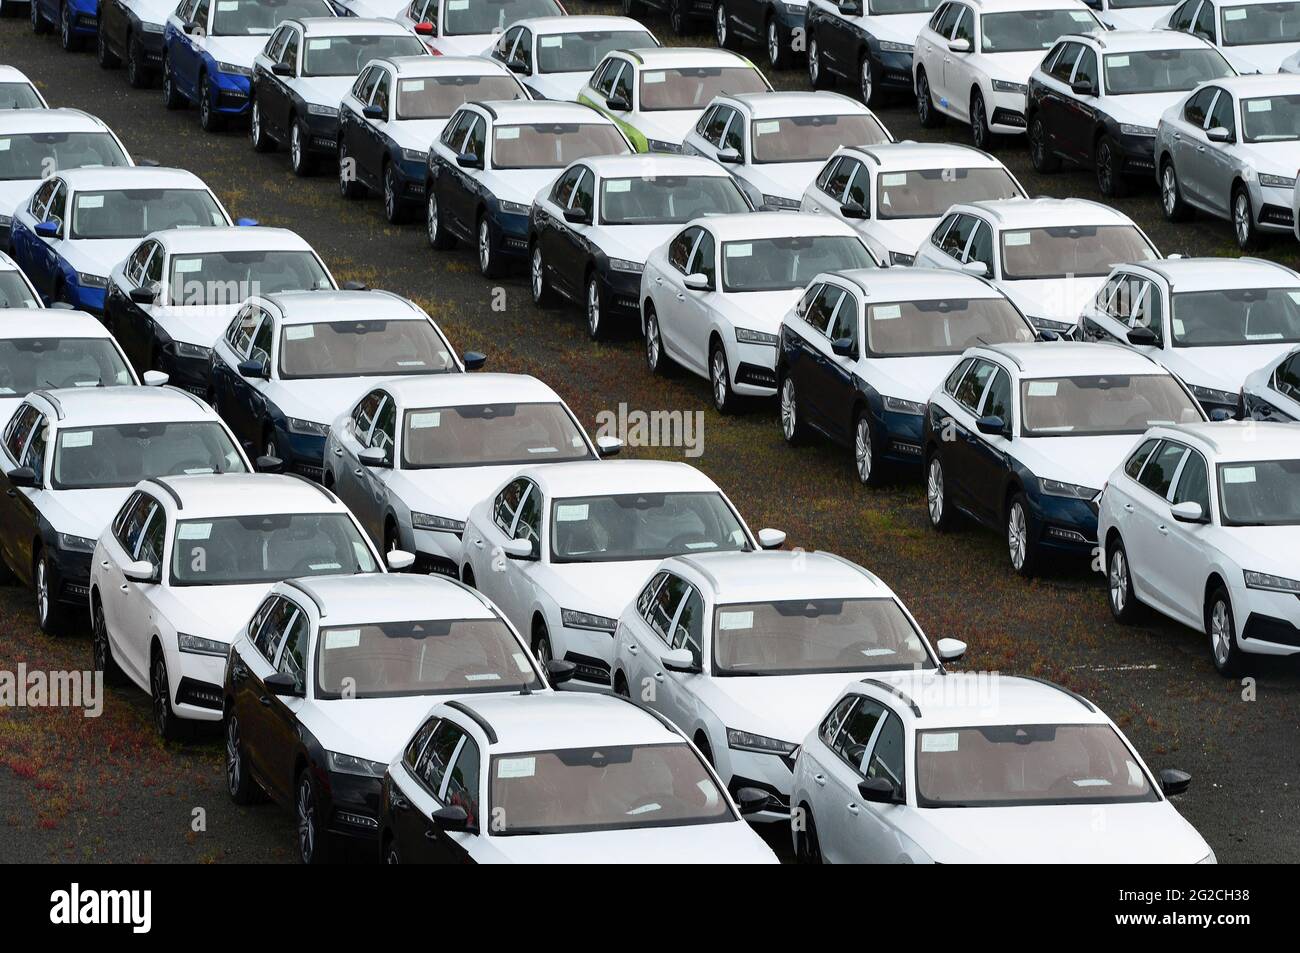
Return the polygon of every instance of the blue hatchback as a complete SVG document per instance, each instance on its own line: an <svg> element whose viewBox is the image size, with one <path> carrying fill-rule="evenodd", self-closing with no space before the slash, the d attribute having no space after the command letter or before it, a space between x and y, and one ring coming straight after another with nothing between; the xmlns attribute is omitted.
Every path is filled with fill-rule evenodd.
<svg viewBox="0 0 1300 953"><path fill-rule="evenodd" d="M53 29L58 29L62 49L72 52L82 49L87 40L96 36L98 27L98 0L31 0L30 7L31 24L34 33L41 34Z"/></svg>

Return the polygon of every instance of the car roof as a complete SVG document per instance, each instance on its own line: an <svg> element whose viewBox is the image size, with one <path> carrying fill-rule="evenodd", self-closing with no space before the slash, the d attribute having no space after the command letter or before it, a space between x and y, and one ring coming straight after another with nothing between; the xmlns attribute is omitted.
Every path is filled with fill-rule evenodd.
<svg viewBox="0 0 1300 953"><path fill-rule="evenodd" d="M1293 95L1300 94L1300 76L1289 74L1250 74L1217 79L1204 84L1218 86L1226 89L1238 98L1246 98L1276 95Z"/></svg>
<svg viewBox="0 0 1300 953"><path fill-rule="evenodd" d="M286 581L276 588L292 596L295 590L308 593L321 615L321 626L356 625L389 622L443 619L488 619L496 615L484 598L473 590L447 577L432 574L371 573L363 574L318 576Z"/></svg>
<svg viewBox="0 0 1300 953"><path fill-rule="evenodd" d="M842 146L839 151L843 153L852 153L873 161L880 170L945 168L954 167L998 168L1004 166L997 158L972 146L959 143L923 143L910 141L876 144L868 146Z"/></svg>
<svg viewBox="0 0 1300 953"><path fill-rule="evenodd" d="M1234 258L1207 257L1201 258L1159 259L1123 266L1127 269L1147 270L1165 278L1175 292L1300 286L1300 274L1278 263L1258 258Z"/></svg>
<svg viewBox="0 0 1300 953"><path fill-rule="evenodd" d="M660 153L636 153L632 154L606 155L576 160L591 168L601 178L618 177L693 176L730 177L729 173L717 163L703 156L695 155L675 155Z"/></svg>
<svg viewBox="0 0 1300 953"><path fill-rule="evenodd" d="M1076 198L1050 198L1042 197L987 200L954 206L952 210L981 211L993 218L1001 229L1044 227L1062 225L1094 225L1133 224L1131 220L1120 211L1096 201Z"/></svg>
<svg viewBox="0 0 1300 953"><path fill-rule="evenodd" d="M916 730L1008 725L1063 724L1108 724L1109 720L1103 712L1081 696L1059 685L1032 677L976 672L940 672L933 669L870 676L849 685L852 691L874 697L884 702Z"/></svg>
<svg viewBox="0 0 1300 953"><path fill-rule="evenodd" d="M719 492L717 485L702 472L684 462L641 460L610 460L606 461L580 461L527 466L520 469L516 475L528 477L537 483L548 498L561 498L594 495L615 495L639 493Z"/></svg>
<svg viewBox="0 0 1300 953"><path fill-rule="evenodd" d="M213 253L225 251L253 250L257 251L288 250L312 251L310 244L290 229L267 227L225 226L223 227L185 228L171 229L155 232L148 236L162 243L168 252L175 254L198 253Z"/></svg>
<svg viewBox="0 0 1300 953"><path fill-rule="evenodd" d="M1020 378L1081 376L1090 375L1170 375L1169 371L1142 353L1127 347L1106 343L1060 341L1047 343L1036 342L999 344L994 346L979 345L968 349L967 355L980 351L986 356L1000 356L1017 365Z"/></svg>
<svg viewBox="0 0 1300 953"><path fill-rule="evenodd" d="M414 35L400 24L390 18L365 18L346 16L348 17L321 17L293 18L285 22L297 23L301 26L307 36L402 35Z"/></svg>
<svg viewBox="0 0 1300 953"><path fill-rule="evenodd" d="M575 102L528 100L498 100L487 102L471 102L466 105L476 105L492 114L494 123L499 124L519 123L523 124L568 123L588 123L613 124L613 120L589 106Z"/></svg>
<svg viewBox="0 0 1300 953"><path fill-rule="evenodd" d="M1107 54L1182 49L1214 49L1213 45L1200 37L1179 31L1158 29L1152 30L1090 31L1062 36L1060 40L1078 40L1094 43Z"/></svg>
<svg viewBox="0 0 1300 953"><path fill-rule="evenodd" d="M997 299L1006 297L996 287L973 275L953 269L925 268L890 268L886 269L851 269L824 273L831 276L841 276L858 287L862 292L866 303L940 299L957 297L980 299Z"/></svg>
<svg viewBox="0 0 1300 953"><path fill-rule="evenodd" d="M1193 439L1208 447L1222 461L1252 461L1278 459L1300 459L1300 427L1290 423L1245 420L1241 421L1208 422L1158 426L1149 431L1149 437L1168 436Z"/></svg>
<svg viewBox="0 0 1300 953"><path fill-rule="evenodd" d="M34 85L28 76L20 70L12 66L0 64L0 82L25 82Z"/></svg>
<svg viewBox="0 0 1300 953"><path fill-rule="evenodd" d="M1066 9L1073 9L1087 12L1087 8L1081 0L965 0L982 13L990 13Z"/></svg>
<svg viewBox="0 0 1300 953"><path fill-rule="evenodd" d="M337 497L322 487L303 478L285 474L251 473L177 475L142 481L141 488L148 488L148 484L162 483L174 493L154 494L166 497L166 502L176 508L178 519L215 518L230 516L301 513L346 512L346 508ZM180 499L179 507L174 506L176 497Z"/></svg>
<svg viewBox="0 0 1300 953"><path fill-rule="evenodd" d="M845 95L826 91L767 91L736 94L721 94L715 99L729 101L743 106L755 119L818 115L866 114L870 111L859 102Z"/></svg>
<svg viewBox="0 0 1300 953"><path fill-rule="evenodd" d="M752 62L738 54L722 49L702 47L644 47L617 51L630 56L641 69L668 69L682 67L688 68L706 66L739 67L753 67Z"/></svg>
<svg viewBox="0 0 1300 953"><path fill-rule="evenodd" d="M536 35L590 31L628 31L635 30L650 33L649 28L639 21L630 17L599 15L557 15L553 16L532 17L518 20L506 27L507 31L519 25L529 29Z"/></svg>
<svg viewBox="0 0 1300 953"><path fill-rule="evenodd" d="M356 320L374 320L427 319L427 315L408 300L391 292L371 288L370 290L327 290L283 292L257 296L275 306L284 324L296 324Z"/></svg>
<svg viewBox="0 0 1300 953"><path fill-rule="evenodd" d="M692 570L709 584L715 603L732 603L816 599L864 598L891 598L895 595L880 579L864 569L830 552L772 551L709 553L671 557L663 561L661 569L679 571L683 567Z"/></svg>
<svg viewBox="0 0 1300 953"><path fill-rule="evenodd" d="M0 339L63 338L108 338L112 336L100 320L86 312L66 309L48 309L43 311L37 320L33 318L33 309L23 308L0 308Z"/></svg>
<svg viewBox="0 0 1300 953"><path fill-rule="evenodd" d="M620 697L607 694L571 692L526 695L479 695L460 700L458 707L471 711L490 726L497 739L492 745L492 754L622 745L641 745L685 742L681 736L652 713ZM465 716L462 711L457 713L458 720Z"/></svg>
<svg viewBox="0 0 1300 953"><path fill-rule="evenodd" d="M760 239L785 237L855 235L853 229L840 219L830 216L821 216L793 211L776 212L753 212L706 216L692 221L692 225L705 225L722 240Z"/></svg>
<svg viewBox="0 0 1300 953"><path fill-rule="evenodd" d="M200 189L210 191L202 179L185 169L138 166L121 167L86 167L58 172L73 191L146 188Z"/></svg>
<svg viewBox="0 0 1300 953"><path fill-rule="evenodd" d="M137 423L180 422L218 419L214 411L195 396L172 386L154 387L125 385L93 388L68 388L33 392L32 397L41 396L58 401L60 427L80 427Z"/></svg>
<svg viewBox="0 0 1300 953"><path fill-rule="evenodd" d="M510 72L503 63L480 56L446 56L406 55L390 57L379 57L372 61L390 66L396 70L399 78L435 77L465 75L471 76L490 75L504 75Z"/></svg>
<svg viewBox="0 0 1300 953"><path fill-rule="evenodd" d="M102 120L80 109L61 107L47 109L35 108L0 111L0 135L6 135L36 133L97 132L107 131L108 127Z"/></svg>
<svg viewBox="0 0 1300 953"><path fill-rule="evenodd" d="M436 374L399 377L376 385L394 395L404 408L511 403L544 403L559 402L560 398L551 387L532 375L504 373L474 373L470 374Z"/></svg>

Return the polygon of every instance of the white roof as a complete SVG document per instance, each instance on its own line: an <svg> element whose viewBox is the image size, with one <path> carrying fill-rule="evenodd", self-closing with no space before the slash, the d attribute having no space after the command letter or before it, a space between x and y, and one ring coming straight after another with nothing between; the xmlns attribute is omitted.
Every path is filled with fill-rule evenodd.
<svg viewBox="0 0 1300 953"><path fill-rule="evenodd" d="M233 473L229 474L185 475L161 477L154 481L144 481L139 485L145 489L150 482L162 482L181 498L181 509L176 513L177 519L195 519L250 515L305 513L346 512L346 507L335 497L317 485L293 476L261 473ZM166 505L174 509L174 503L168 494L158 494L155 486L151 491L165 498Z"/></svg>
<svg viewBox="0 0 1300 953"><path fill-rule="evenodd" d="M1087 6L1080 0L967 0L982 13L1020 12L1027 11L1068 9L1075 10L1088 10Z"/></svg>
<svg viewBox="0 0 1300 953"><path fill-rule="evenodd" d="M79 109L71 108L34 109L0 110L0 136L17 134L83 132L102 132L108 129L107 125L100 119Z"/></svg>
<svg viewBox="0 0 1300 953"><path fill-rule="evenodd" d="M280 313L284 324L298 324L337 321L427 319L427 315L408 300L390 292L373 289L368 290L302 291L268 294L259 298L272 304Z"/></svg>
<svg viewBox="0 0 1300 953"><path fill-rule="evenodd" d="M699 47L651 47L620 51L630 54L641 69L660 69L714 67L737 67L754 68L752 64L746 57L723 49Z"/></svg>
<svg viewBox="0 0 1300 953"><path fill-rule="evenodd" d="M858 101L842 94L825 91L768 91L716 96L715 101L726 100L739 105L755 119L806 116L855 114L866 115L871 111Z"/></svg>
<svg viewBox="0 0 1300 953"><path fill-rule="evenodd" d="M1211 449L1213 454L1221 461L1239 461L1289 459L1300 459L1300 428L1292 423L1253 421L1226 421L1211 423L1197 423L1156 427L1147 433L1149 437L1172 436L1179 439L1192 438Z"/></svg>
<svg viewBox="0 0 1300 953"><path fill-rule="evenodd" d="M561 33L568 34L599 31L614 32L636 31L647 33L651 32L646 26L637 20L629 17L594 15L557 15L559 16L536 17L519 20L506 27L507 31L516 26L523 26L529 29L536 35L557 34Z"/></svg>
<svg viewBox="0 0 1300 953"><path fill-rule="evenodd" d="M547 498L562 498L597 495L617 495L643 493L719 492L717 485L702 472L687 464L678 462L645 460L611 460L545 464L521 468L516 475L529 477L539 485Z"/></svg>
<svg viewBox="0 0 1300 953"><path fill-rule="evenodd" d="M497 61L479 56L443 56L410 55L385 58L376 61L390 64L397 70L399 78L424 77L499 75L512 75L505 65Z"/></svg>
<svg viewBox="0 0 1300 953"><path fill-rule="evenodd" d="M701 576L712 589L712 598L718 603L764 602L809 599L860 598L890 598L895 595L878 577L838 556L826 552L759 551L755 552L706 553L668 558L663 561L660 568L679 571L683 566Z"/></svg>
<svg viewBox="0 0 1300 953"><path fill-rule="evenodd" d="M1156 30L1092 31L1087 33L1063 38L1080 39L1097 45L1104 54L1182 49L1214 49L1213 45L1199 37L1179 31L1160 29Z"/></svg>
<svg viewBox="0 0 1300 953"><path fill-rule="evenodd" d="M324 609L320 625L326 626L443 619L493 618L494 613L477 593L451 579L436 575L372 573L366 574L319 576L295 580L295 584L313 595ZM291 586L281 583L276 589L301 601L302 596Z"/></svg>
<svg viewBox="0 0 1300 953"><path fill-rule="evenodd" d="M170 254L211 253L227 251L273 251L277 250L312 251L311 246L295 232L281 228L241 226L226 226L206 228L184 228L165 230L152 233L149 237L162 243Z"/></svg>
<svg viewBox="0 0 1300 953"><path fill-rule="evenodd" d="M1218 79L1207 85L1221 86L1238 98L1264 97L1278 95L1293 95L1300 94L1300 74L1250 74Z"/></svg>
<svg viewBox="0 0 1300 953"><path fill-rule="evenodd" d="M729 173L717 163L702 156L692 155L674 155L659 153L643 153L639 154L608 155L586 158L578 161L592 169L600 178L627 177L675 176L696 176L729 177Z"/></svg>
<svg viewBox="0 0 1300 953"><path fill-rule="evenodd" d="M841 275L865 290L864 300L868 303L931 300L952 298L980 299L1005 297L1000 290L977 277L957 270L930 268L891 268L887 269L858 269L826 273L831 276Z"/></svg>
<svg viewBox="0 0 1300 953"><path fill-rule="evenodd" d="M1063 226L1133 225L1132 220L1114 208L1095 201L1075 198L1011 198L976 202L965 205L954 206L954 210L970 210L981 211L992 217L1000 229L1033 228Z"/></svg>
<svg viewBox="0 0 1300 953"><path fill-rule="evenodd" d="M916 730L994 725L1079 724L1106 724L1109 720L1095 705L1059 686L1029 678L991 673L959 672L940 673L934 670L873 675L851 686L859 693L870 695L884 702ZM905 699L873 682L888 686L903 694L920 709L921 714L917 717ZM996 704L990 704L990 695L995 692ZM995 679L991 685L982 683L985 679Z"/></svg>
<svg viewBox="0 0 1300 953"><path fill-rule="evenodd" d="M297 22L302 26L306 35L310 37L372 35L413 35L406 28L392 19L384 18L338 17L311 17L299 18L288 22Z"/></svg>
<svg viewBox="0 0 1300 953"><path fill-rule="evenodd" d="M614 124L611 119L591 107L575 102L524 100L500 100L476 104L496 113L495 124L591 123L604 124Z"/></svg>
<svg viewBox="0 0 1300 953"><path fill-rule="evenodd" d="M843 146L838 153L851 153L867 160L870 165L872 159L878 171L897 170L925 170L939 168L1002 168L1004 164L995 157L971 146L957 143L924 143L907 141L902 142L875 144L868 146Z"/></svg>
<svg viewBox="0 0 1300 953"><path fill-rule="evenodd" d="M419 375L396 378L379 385L395 396L400 405L406 408L459 406L467 405L513 403L559 403L561 399L549 386L531 375L502 373L471 373L467 374L447 374Z"/></svg>
<svg viewBox="0 0 1300 953"><path fill-rule="evenodd" d="M31 80L21 71L14 67L6 65L0 65L0 82L7 83L21 82L33 85Z"/></svg>
<svg viewBox="0 0 1300 953"><path fill-rule="evenodd" d="M1175 293L1213 290L1294 287L1300 287L1300 275L1279 263L1257 258L1182 258L1153 260L1126 266L1126 269L1143 269L1160 275L1168 281Z"/></svg>
<svg viewBox="0 0 1300 953"><path fill-rule="evenodd" d="M0 339L97 338L110 338L111 334L100 320L85 312L61 309L48 309L43 311L38 319L34 319L32 309L22 308L0 308Z"/></svg>
<svg viewBox="0 0 1300 953"><path fill-rule="evenodd" d="M59 174L74 192L83 191L143 189L187 189L209 191L208 186L199 177L184 169L135 166L131 167L89 167L64 171Z"/></svg>
<svg viewBox="0 0 1300 953"><path fill-rule="evenodd" d="M491 753L557 750L571 748L677 743L685 743L681 737L652 714L616 695L570 692L530 695L482 695L461 699L460 704L474 712L491 726L498 739ZM447 712L461 722L465 717L463 713L452 710Z"/></svg>
<svg viewBox="0 0 1300 953"><path fill-rule="evenodd" d="M855 235L853 229L844 222L832 216L822 216L793 211L785 212L758 212L712 215L694 220L689 224L706 226L723 241L734 240L791 237Z"/></svg>
<svg viewBox="0 0 1300 953"><path fill-rule="evenodd" d="M1012 358L1020 366L1016 369L1020 378L1049 378L1096 375L1169 375L1169 371L1141 353L1129 348L1112 344L1085 342L1060 341L1047 343L1034 342L1001 344L993 348L978 346L968 349L967 354L978 353Z"/></svg>
<svg viewBox="0 0 1300 953"><path fill-rule="evenodd" d="M70 388L33 392L32 397L48 394L57 400L64 414L58 426L69 428L124 424L218 420L214 411L196 397L174 387L113 386L98 388Z"/></svg>

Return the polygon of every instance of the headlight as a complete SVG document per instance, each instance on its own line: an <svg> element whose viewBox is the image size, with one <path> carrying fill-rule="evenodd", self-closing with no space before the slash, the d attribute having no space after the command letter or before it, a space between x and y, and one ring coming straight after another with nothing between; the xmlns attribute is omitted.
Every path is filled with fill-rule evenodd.
<svg viewBox="0 0 1300 953"><path fill-rule="evenodd" d="M1261 186L1282 189L1294 189L1296 184L1296 178L1262 173L1258 175L1258 180Z"/></svg>
<svg viewBox="0 0 1300 953"><path fill-rule="evenodd" d="M226 658L228 652L228 645L220 641L177 632L178 650L184 653Z"/></svg>
<svg viewBox="0 0 1300 953"><path fill-rule="evenodd" d="M329 430L328 424L308 420L294 417L286 417L286 427L292 433L303 435L319 436L323 437L327 435Z"/></svg>
<svg viewBox="0 0 1300 953"><path fill-rule="evenodd" d="M1067 322L1039 317L1030 317L1029 320L1037 328L1061 332L1067 332L1072 330L1077 326L1076 323Z"/></svg>
<svg viewBox="0 0 1300 953"><path fill-rule="evenodd" d="M164 25L159 23L141 22L141 30L146 33L164 33Z"/></svg>
<svg viewBox="0 0 1300 953"><path fill-rule="evenodd" d="M9 227L12 221L12 217L10 215L0 214L0 227Z"/></svg>
<svg viewBox="0 0 1300 953"><path fill-rule="evenodd" d="M617 627L617 620L599 615L568 609L561 609L562 625L572 628L606 632L613 633Z"/></svg>
<svg viewBox="0 0 1300 953"><path fill-rule="evenodd" d="M497 203L501 211L509 214L528 215L531 210L531 206L527 204L501 200Z"/></svg>
<svg viewBox="0 0 1300 953"><path fill-rule="evenodd" d="M1246 586L1252 589L1295 594L1300 595L1300 581L1265 573L1246 570L1244 574Z"/></svg>
<svg viewBox="0 0 1300 953"><path fill-rule="evenodd" d="M914 46L909 44L890 41L880 41L880 49L885 52L890 52L910 54L914 53Z"/></svg>
<svg viewBox="0 0 1300 953"><path fill-rule="evenodd" d="M735 330L735 337L738 343L774 346L778 344L778 338L775 334L738 327Z"/></svg>
<svg viewBox="0 0 1300 953"><path fill-rule="evenodd" d="M609 265L611 270L633 274L642 274L644 270L644 265L638 262L619 258L609 258Z"/></svg>
<svg viewBox="0 0 1300 953"><path fill-rule="evenodd" d="M1026 84L1019 83L996 79L992 81L992 89L996 92L1026 95L1028 88Z"/></svg>
<svg viewBox="0 0 1300 953"><path fill-rule="evenodd" d="M895 266L900 266L909 267L913 265L915 260L915 256L892 251L889 253L890 263Z"/></svg>
<svg viewBox="0 0 1300 953"><path fill-rule="evenodd" d="M170 347L178 357L206 361L210 358L211 352L211 348L180 341L172 341Z"/></svg>
<svg viewBox="0 0 1300 953"><path fill-rule="evenodd" d="M338 108L325 105L308 104L307 110L310 115L326 117L338 117Z"/></svg>
<svg viewBox="0 0 1300 953"><path fill-rule="evenodd" d="M1125 135L1144 137L1155 137L1157 133L1156 128L1141 125L1129 124L1120 124L1120 132Z"/></svg>
<svg viewBox="0 0 1300 953"><path fill-rule="evenodd" d="M1198 401L1235 406L1239 403L1239 394L1195 385L1191 385L1190 389Z"/></svg>
<svg viewBox="0 0 1300 953"><path fill-rule="evenodd" d="M794 752L798 746L792 743L737 729L726 728L729 748L767 754L788 755Z"/></svg>
<svg viewBox="0 0 1300 953"><path fill-rule="evenodd" d="M679 154L683 152L683 148L681 144L652 139L647 139L647 147L649 151L662 153Z"/></svg>
<svg viewBox="0 0 1300 953"><path fill-rule="evenodd" d="M409 162L423 164L427 163L428 157L428 152L419 150L402 148L401 153L403 160Z"/></svg>
<svg viewBox="0 0 1300 953"><path fill-rule="evenodd" d="M221 62L217 62L218 71L225 73L238 76L251 77L252 71L249 67L245 67L237 64Z"/></svg>
<svg viewBox="0 0 1300 953"><path fill-rule="evenodd" d="M417 529L450 532L458 535L463 533L465 526L465 522L429 514L417 512L412 512L412 524Z"/></svg>
<svg viewBox="0 0 1300 953"><path fill-rule="evenodd" d="M1098 496L1100 491L1096 489L1048 479L1040 479L1040 486L1043 492L1048 495L1083 500L1091 500Z"/></svg>
<svg viewBox="0 0 1300 953"><path fill-rule="evenodd" d="M766 206L783 210L799 210L801 201L776 195L762 194L762 204Z"/></svg>
<svg viewBox="0 0 1300 953"><path fill-rule="evenodd" d="M107 285L107 278L105 277L88 273L78 273L77 277L79 284L85 287L96 288L105 288Z"/></svg>
<svg viewBox="0 0 1300 953"><path fill-rule="evenodd" d="M327 751L329 766L331 772L373 778L382 779L387 769L387 763L373 761L350 755Z"/></svg>
<svg viewBox="0 0 1300 953"><path fill-rule="evenodd" d="M59 532L57 539L59 548L63 550L72 552L93 553L97 540Z"/></svg>
<svg viewBox="0 0 1300 953"><path fill-rule="evenodd" d="M894 412L922 416L925 412L925 405L919 402L911 401L889 396L884 396L883 401L886 410Z"/></svg>

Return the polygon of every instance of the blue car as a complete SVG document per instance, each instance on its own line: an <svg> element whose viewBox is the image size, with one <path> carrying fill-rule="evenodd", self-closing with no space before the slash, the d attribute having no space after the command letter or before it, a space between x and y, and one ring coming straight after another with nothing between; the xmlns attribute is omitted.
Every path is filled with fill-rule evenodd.
<svg viewBox="0 0 1300 953"><path fill-rule="evenodd" d="M31 25L34 33L41 34L57 28L60 35L60 43L63 49L70 52L81 50L87 40L97 35L98 19L98 0L30 0Z"/></svg>

